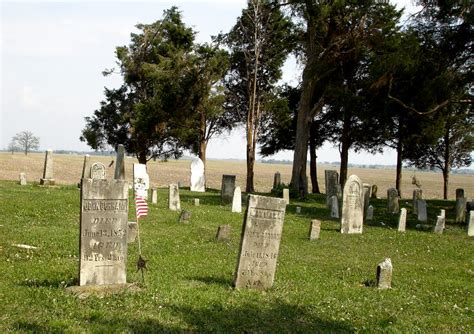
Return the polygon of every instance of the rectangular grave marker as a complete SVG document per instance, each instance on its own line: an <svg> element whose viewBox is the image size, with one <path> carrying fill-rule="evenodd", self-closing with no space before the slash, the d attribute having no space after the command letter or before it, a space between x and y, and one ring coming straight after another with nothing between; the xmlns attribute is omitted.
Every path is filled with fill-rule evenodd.
<svg viewBox="0 0 474 334"><path fill-rule="evenodd" d="M80 285L93 285L122 284L126 283L126 269L128 222L128 185L126 181L122 180L82 179L81 184L80 251Z"/></svg>
<svg viewBox="0 0 474 334"><path fill-rule="evenodd" d="M250 195L242 230L240 246L237 265L234 278L234 286L237 288L248 288L262 290L272 287L274 279L283 225L286 206L286 202L282 199L254 195Z"/></svg>

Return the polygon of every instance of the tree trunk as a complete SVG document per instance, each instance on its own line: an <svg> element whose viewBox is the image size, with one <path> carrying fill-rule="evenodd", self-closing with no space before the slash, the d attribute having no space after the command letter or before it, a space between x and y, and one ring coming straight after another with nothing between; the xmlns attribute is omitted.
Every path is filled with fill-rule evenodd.
<svg viewBox="0 0 474 334"><path fill-rule="evenodd" d="M204 165L204 175L206 171L206 155L207 145L208 141L206 137L206 120L205 113L201 110L200 117L199 142L198 155L199 159L200 158Z"/></svg>
<svg viewBox="0 0 474 334"><path fill-rule="evenodd" d="M316 150L315 139L313 134L311 131L310 136L309 144L310 148L310 173L312 188L312 193L315 193L320 194L320 191L317 178L317 159Z"/></svg>
<svg viewBox="0 0 474 334"><path fill-rule="evenodd" d="M444 181L443 186L443 198L446 200L448 196L449 172L450 173L451 166L450 161L450 148L449 127L450 127L447 123L444 138L444 143L445 147L444 154L444 165L442 169L443 173L443 177Z"/></svg>
<svg viewBox="0 0 474 334"><path fill-rule="evenodd" d="M397 155L396 176L396 184L395 186L397 190L400 197L401 197L401 193L402 189L401 187L402 175L402 169L403 153L403 149L401 132L399 129L399 133L397 141Z"/></svg>
<svg viewBox="0 0 474 334"><path fill-rule="evenodd" d="M254 172L255 154L255 150L253 146L251 141L251 143L247 143L247 171L246 188L246 192L249 193L253 193L254 191Z"/></svg>
<svg viewBox="0 0 474 334"><path fill-rule="evenodd" d="M340 181L341 189L344 189L344 186L347 179L348 165L348 153L351 145L350 136L350 117L344 117L344 121L343 126L341 138L341 148L340 155L341 159L340 166Z"/></svg>

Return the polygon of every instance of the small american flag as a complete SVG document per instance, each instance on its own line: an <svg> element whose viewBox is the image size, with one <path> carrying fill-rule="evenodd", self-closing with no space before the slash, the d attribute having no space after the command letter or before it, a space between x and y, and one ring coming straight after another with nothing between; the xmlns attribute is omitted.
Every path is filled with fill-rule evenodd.
<svg viewBox="0 0 474 334"><path fill-rule="evenodd" d="M136 215L137 219L141 217L147 216L148 210L148 208L146 200L142 197L140 196L136 196L135 199L136 211Z"/></svg>

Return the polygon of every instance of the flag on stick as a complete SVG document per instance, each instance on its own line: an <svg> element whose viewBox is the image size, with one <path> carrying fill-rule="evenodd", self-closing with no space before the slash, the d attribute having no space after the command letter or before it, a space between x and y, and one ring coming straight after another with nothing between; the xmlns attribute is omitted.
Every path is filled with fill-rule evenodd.
<svg viewBox="0 0 474 334"><path fill-rule="evenodd" d="M147 216L148 210L148 208L146 200L142 197L140 196L136 196L135 199L136 211L136 215L137 219L141 217Z"/></svg>

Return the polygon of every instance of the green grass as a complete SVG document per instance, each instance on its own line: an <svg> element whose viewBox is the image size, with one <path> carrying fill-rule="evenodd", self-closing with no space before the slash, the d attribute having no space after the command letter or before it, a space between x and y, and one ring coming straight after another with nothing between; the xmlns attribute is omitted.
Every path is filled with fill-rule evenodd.
<svg viewBox="0 0 474 334"><path fill-rule="evenodd" d="M385 214L386 200L372 200L375 209L373 223L365 224L363 235L340 235L338 222L329 218L323 195L315 195L303 202L293 201L287 208L274 287L266 292L232 289L232 277L236 264L243 214L230 213L230 206L220 206L218 192L197 193L181 190L181 207L192 212L191 224L178 224L179 213L167 210L167 189L159 189L157 205L150 204L150 214L140 222L142 254L149 261L145 287L139 292L79 299L66 291L65 287L78 284L79 192L76 187L45 188L35 185L21 187L14 182L0 181L0 233L0 332L90 332L94 333L127 332L317 332L466 333L474 331L473 297L474 275L473 238L469 239L464 226L454 224L454 201L428 201L429 221L434 224L440 208L447 209L447 228L442 236L414 229L417 219L409 213L406 233L396 232L397 216ZM376 264L386 257L392 258L394 270L391 290L378 290L369 284L375 279ZM129 282L141 282L141 277L134 267L139 253L135 242L129 246L127 278ZM229 223L232 227L232 240L228 243L214 242L217 226ZM307 241L310 219L322 219L321 240ZM38 250L25 250L11 246L18 243L39 246ZM200 207L194 207L192 198L200 198ZM302 206L301 214L295 215L295 206ZM130 221L134 219L130 209Z"/></svg>

